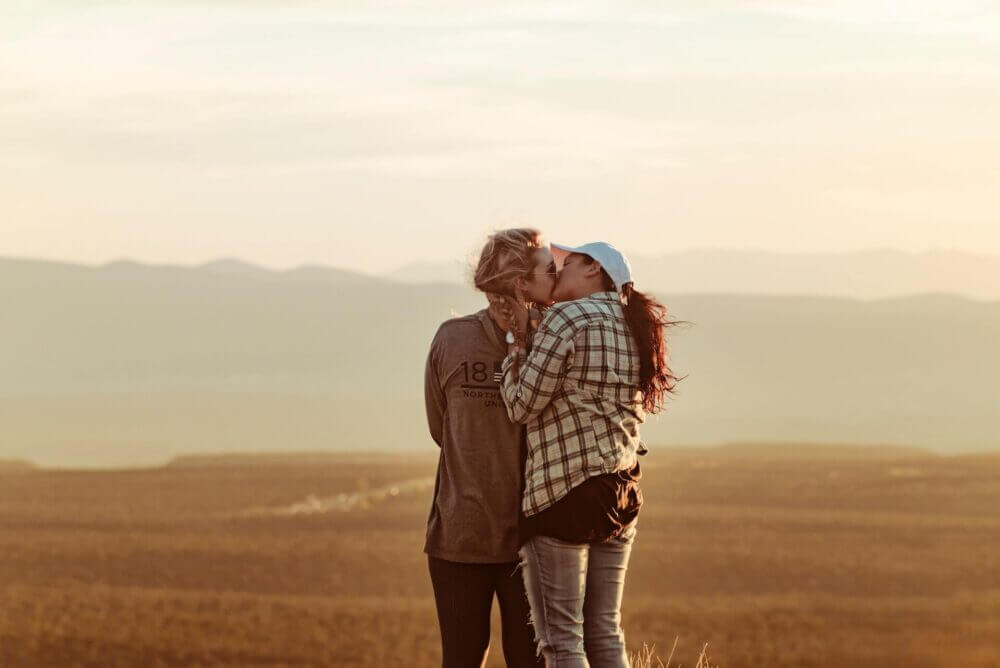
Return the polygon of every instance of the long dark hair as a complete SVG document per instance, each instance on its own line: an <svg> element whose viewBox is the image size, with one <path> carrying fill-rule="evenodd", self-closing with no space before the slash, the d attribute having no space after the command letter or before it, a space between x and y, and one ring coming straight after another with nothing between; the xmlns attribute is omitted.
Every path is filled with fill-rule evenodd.
<svg viewBox="0 0 1000 668"><path fill-rule="evenodd" d="M649 413L659 412L668 396L674 394L676 385L682 379L674 375L670 367L665 332L668 327L684 324L684 321L671 320L668 316L666 307L654 297L634 289L632 283L627 283L622 290L624 315L638 347L640 361L639 387L643 394L642 405L644 410ZM602 277L606 291L616 292L615 284L602 267ZM591 264L594 260L590 256L582 255L584 263Z"/></svg>

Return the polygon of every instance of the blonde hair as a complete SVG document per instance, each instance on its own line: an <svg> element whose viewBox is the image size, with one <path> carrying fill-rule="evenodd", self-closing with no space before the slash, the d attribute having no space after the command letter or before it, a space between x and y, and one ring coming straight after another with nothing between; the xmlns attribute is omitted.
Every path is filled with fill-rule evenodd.
<svg viewBox="0 0 1000 668"><path fill-rule="evenodd" d="M513 283L514 279L528 275L532 268L536 251L543 246L542 236L539 230L532 228L512 228L498 231L490 235L479 256L473 276L473 282L476 289L491 295L514 295Z"/></svg>

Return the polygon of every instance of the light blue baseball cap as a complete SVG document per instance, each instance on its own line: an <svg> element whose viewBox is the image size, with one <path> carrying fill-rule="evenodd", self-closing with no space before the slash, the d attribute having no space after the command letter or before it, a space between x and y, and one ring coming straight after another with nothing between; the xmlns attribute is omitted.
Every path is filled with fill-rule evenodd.
<svg viewBox="0 0 1000 668"><path fill-rule="evenodd" d="M626 256L608 242L593 242L576 247L553 243L550 244L553 256L558 270L562 270L563 262L568 255L575 253L586 255L597 261L610 277L614 283L617 291L621 292L626 284L633 282L631 266Z"/></svg>

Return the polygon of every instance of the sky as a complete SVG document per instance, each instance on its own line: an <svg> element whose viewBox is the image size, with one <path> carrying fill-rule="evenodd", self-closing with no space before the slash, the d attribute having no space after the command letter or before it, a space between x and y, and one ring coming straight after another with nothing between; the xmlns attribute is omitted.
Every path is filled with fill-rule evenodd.
<svg viewBox="0 0 1000 668"><path fill-rule="evenodd" d="M479 247L491 229L525 225L539 227L553 240L576 244L600 238L648 254L707 248L819 251L952 249L1000 255L1000 11L992 2L855 1L544 2L182 1L3 0L0 4L0 255L97 263L126 257L145 262L193 264L233 256L277 269L316 263L378 274L414 261L463 258Z"/></svg>

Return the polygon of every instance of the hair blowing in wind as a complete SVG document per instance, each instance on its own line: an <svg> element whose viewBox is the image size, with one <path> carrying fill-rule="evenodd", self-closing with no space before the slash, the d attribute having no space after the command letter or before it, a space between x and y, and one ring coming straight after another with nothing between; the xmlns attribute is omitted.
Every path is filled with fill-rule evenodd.
<svg viewBox="0 0 1000 668"><path fill-rule="evenodd" d="M682 323L669 319L666 307L654 297L633 289L631 284L626 284L624 292L627 302L623 308L630 330L638 345L640 361L640 388L643 394L643 407L647 412L655 413L660 411L667 396L673 394L677 383L681 379L674 375L669 365L669 357L665 334L666 329Z"/></svg>
<svg viewBox="0 0 1000 668"><path fill-rule="evenodd" d="M621 293L624 298L623 311L631 332L637 344L640 358L639 387L643 394L643 409L650 414L659 412L668 396L674 394L677 383L683 379L674 375L669 365L669 357L665 334L667 329L685 323L669 319L665 306L651 295L635 290L632 283L626 283ZM602 267L602 276L606 291L616 291L615 283ZM583 262L589 264L595 261L587 255L582 255Z"/></svg>

